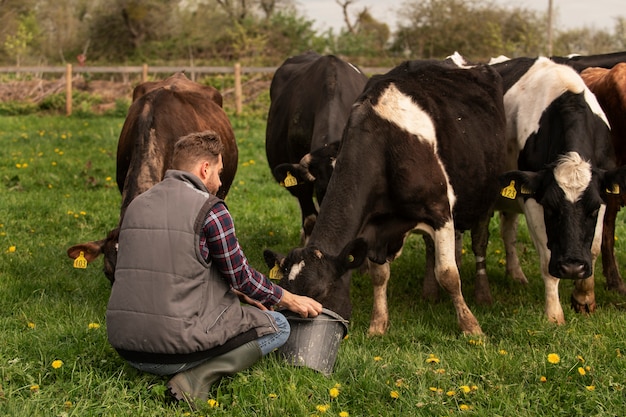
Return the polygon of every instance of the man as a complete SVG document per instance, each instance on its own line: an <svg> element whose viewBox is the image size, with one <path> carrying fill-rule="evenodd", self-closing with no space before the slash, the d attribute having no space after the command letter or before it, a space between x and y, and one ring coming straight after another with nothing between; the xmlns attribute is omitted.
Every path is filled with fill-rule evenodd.
<svg viewBox="0 0 626 417"><path fill-rule="evenodd" d="M310 298L293 294L275 284L250 266L236 238L232 219L225 203L214 195L220 187L223 145L215 132L207 131L184 136L175 144L171 170L167 171L162 182L135 198L127 209L121 226L115 281L111 292L106 315L109 342L136 369L160 375L175 375L167 384L170 392L176 399L188 401L193 407L193 399L207 400L211 386L223 376L233 374L249 367L262 357L287 342L290 330L286 317L270 308L285 308L306 317L314 317L321 313L322 305ZM241 301L256 307L244 306Z"/></svg>

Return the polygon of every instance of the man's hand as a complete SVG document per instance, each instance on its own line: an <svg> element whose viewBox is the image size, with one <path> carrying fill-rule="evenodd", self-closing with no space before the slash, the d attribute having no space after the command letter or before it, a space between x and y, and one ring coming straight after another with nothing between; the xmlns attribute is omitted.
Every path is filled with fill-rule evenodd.
<svg viewBox="0 0 626 417"><path fill-rule="evenodd" d="M294 294L284 289L283 290L283 296L279 304L279 307L285 308L298 314L302 317L317 317L322 311L322 305L315 300L309 297Z"/></svg>
<svg viewBox="0 0 626 417"><path fill-rule="evenodd" d="M269 310L264 305L257 301L252 299L246 295L239 291L234 289L230 290L237 295L242 303L245 303L258 308L262 310Z"/></svg>

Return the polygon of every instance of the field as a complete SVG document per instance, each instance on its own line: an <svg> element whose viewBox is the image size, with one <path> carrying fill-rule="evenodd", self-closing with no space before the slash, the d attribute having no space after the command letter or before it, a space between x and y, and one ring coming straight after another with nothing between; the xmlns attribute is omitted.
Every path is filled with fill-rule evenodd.
<svg viewBox="0 0 626 417"><path fill-rule="evenodd" d="M0 333L0 415L10 416L362 416L624 416L626 400L626 317L624 297L605 291L600 260L596 280L597 313L579 316L568 307L573 282L562 281L560 288L567 324L557 327L543 317L543 284L538 273L537 257L522 220L518 247L530 284L524 287L504 277L503 252L496 220L492 221L488 258L494 306L477 306L473 298L473 260L467 235L461 271L465 298L486 333L484 337L467 337L460 334L449 298L433 305L420 299L425 256L421 236L410 236L402 256L393 263L389 296L391 327L384 337L367 338L372 289L368 276L355 273L352 284L353 315L348 336L342 343L334 373L329 378L305 368L293 368L272 355L233 377L224 379L212 392L211 400L193 413L186 404L169 403L165 394L165 378L142 374L127 366L107 343L105 313L110 286L103 273L101 258L84 269L75 269L64 251L73 244L102 238L117 224L120 196L114 181L116 145L123 117L93 117L17 116L0 118ZM240 149L239 169L227 201L235 220L239 239L253 266L267 273L261 252L267 247L284 253L299 243L299 211L294 199L271 179L264 152L265 123L262 116L231 117ZM625 251L626 230L620 213L616 246L619 262L626 266Z"/></svg>

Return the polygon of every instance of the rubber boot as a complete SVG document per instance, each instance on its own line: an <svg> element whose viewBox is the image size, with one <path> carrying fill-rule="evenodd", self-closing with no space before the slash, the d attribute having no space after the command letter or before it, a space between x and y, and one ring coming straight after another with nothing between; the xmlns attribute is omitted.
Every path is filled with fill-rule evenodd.
<svg viewBox="0 0 626 417"><path fill-rule="evenodd" d="M262 357L262 353L258 344L256 341L251 341L224 354L214 357L195 367L177 374L168 381L167 386L173 397L180 401L184 400L195 410L194 400L207 401L211 386L218 381L224 376L234 374L251 366Z"/></svg>

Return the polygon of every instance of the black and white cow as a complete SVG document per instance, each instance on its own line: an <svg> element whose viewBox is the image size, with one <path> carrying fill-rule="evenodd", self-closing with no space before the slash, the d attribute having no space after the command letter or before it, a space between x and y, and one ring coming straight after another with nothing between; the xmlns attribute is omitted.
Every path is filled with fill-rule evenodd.
<svg viewBox="0 0 626 417"><path fill-rule="evenodd" d="M564 323L563 311L559 301L558 288L560 279L576 279L571 301L578 310L593 311L595 307L594 282L594 264L600 249L602 221L605 208L605 194L616 182L623 183L623 173L615 168L608 122L596 99L576 72L569 66L558 64L547 58L519 58L492 65L502 75L505 91L504 102L507 118L508 168L512 171L502 176L503 196L517 201L525 214L530 234L540 257L540 267L545 286L545 313L552 322ZM519 266L519 262L509 260L510 255L517 257L513 246L515 239L514 220L516 215L505 210L501 227L507 251L507 262Z"/></svg>
<svg viewBox="0 0 626 417"><path fill-rule="evenodd" d="M466 230L491 216L491 210L499 190L497 176L503 172L505 119L500 75L489 66L461 69L450 63L431 61L412 61L404 63L385 74L372 77L353 107L342 140L334 171L316 224L306 247L293 249L285 258L267 249L264 255L269 266L276 265L282 272L281 285L294 292L309 295L345 318L350 318L350 270L357 267L367 258L374 289L374 302L369 334L384 334L389 324L386 291L390 273L389 263L399 255L408 234L415 231L428 234L434 241L436 279L452 298L461 331L470 334L481 334L481 327L464 300L455 254L455 229Z"/></svg>
<svg viewBox="0 0 626 417"><path fill-rule="evenodd" d="M365 86L367 78L357 67L332 55L322 56L314 52L308 52L288 59L279 67L274 76L270 88L271 105L269 110L266 132L266 152L270 168L276 180L283 185L298 199L302 216L302 244L307 240L315 223L318 211L313 197L315 196L319 205L323 199L332 171L342 133L352 105Z"/></svg>

